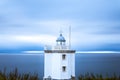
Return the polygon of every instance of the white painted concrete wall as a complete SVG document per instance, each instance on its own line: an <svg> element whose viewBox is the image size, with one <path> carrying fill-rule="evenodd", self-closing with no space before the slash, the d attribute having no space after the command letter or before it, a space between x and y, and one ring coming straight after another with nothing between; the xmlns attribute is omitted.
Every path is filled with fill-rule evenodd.
<svg viewBox="0 0 120 80"><path fill-rule="evenodd" d="M71 63L72 72L71 73L73 74L71 75L75 77L75 54L71 54L71 60L72 58Z"/></svg>
<svg viewBox="0 0 120 80"><path fill-rule="evenodd" d="M52 72L51 74L52 70L51 72L52 64L52 55L50 54L44 54L45 58L44 56L44 78L48 78L48 76L51 76Z"/></svg>
<svg viewBox="0 0 120 80"><path fill-rule="evenodd" d="M61 63L62 66L61 65L61 69L63 65L64 66L66 66L66 71L64 72L61 70L61 79L70 79L72 77L70 75L72 74L70 73L71 69L70 66L72 65L69 65L70 61L70 54L66 53L65 52L66 56L66 59L64 60L63 61L61 57L61 59L62 65ZM62 53L61 52L61 54L62 54ZM61 56L62 58L62 55Z"/></svg>
<svg viewBox="0 0 120 80"><path fill-rule="evenodd" d="M45 59L44 64L44 78L48 78L48 76L50 76L54 79L70 79L72 74L72 76L75 76L75 54L73 53L45 53L45 57L44 61ZM62 58L62 54L66 54L66 58L64 61ZM64 73L62 70L62 66L66 66L66 70Z"/></svg>
<svg viewBox="0 0 120 80"><path fill-rule="evenodd" d="M60 72L61 68L60 70L61 66L60 67L61 64L61 60L60 59L61 57L59 53L52 53L52 78L55 79L60 79Z"/></svg>

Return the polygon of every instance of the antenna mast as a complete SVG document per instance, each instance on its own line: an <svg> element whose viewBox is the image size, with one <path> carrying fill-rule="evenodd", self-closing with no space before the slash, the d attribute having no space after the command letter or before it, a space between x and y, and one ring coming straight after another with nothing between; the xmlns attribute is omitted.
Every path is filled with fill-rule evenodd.
<svg viewBox="0 0 120 80"><path fill-rule="evenodd" d="M71 49L71 26L69 26L69 49Z"/></svg>

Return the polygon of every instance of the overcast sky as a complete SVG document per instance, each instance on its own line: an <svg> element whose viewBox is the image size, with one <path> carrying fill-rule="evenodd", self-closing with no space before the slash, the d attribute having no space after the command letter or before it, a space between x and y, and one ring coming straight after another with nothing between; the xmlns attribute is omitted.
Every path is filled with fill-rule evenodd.
<svg viewBox="0 0 120 80"><path fill-rule="evenodd" d="M0 0L0 50L4 52L6 50L15 50L13 51L22 50L43 50L43 46L46 45L51 45L55 44L55 41L59 34L60 29L62 29L63 34L67 41L68 41L68 34L69 26L71 26L72 30L72 40L71 38L72 48L74 49L83 51L83 50L87 51L90 50L94 51L99 50L106 51L104 50L111 51L116 51L120 50L120 0Z"/></svg>

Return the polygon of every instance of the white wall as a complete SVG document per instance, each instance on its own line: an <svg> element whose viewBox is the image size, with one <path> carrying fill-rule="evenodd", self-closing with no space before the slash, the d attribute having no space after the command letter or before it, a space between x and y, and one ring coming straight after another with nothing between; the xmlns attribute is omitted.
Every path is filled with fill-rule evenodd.
<svg viewBox="0 0 120 80"><path fill-rule="evenodd" d="M72 70L71 68L72 72L71 73L73 74L71 75L75 77L75 54L71 54L71 60L72 58L71 65Z"/></svg>
<svg viewBox="0 0 120 80"><path fill-rule="evenodd" d="M45 64L44 69L45 69L44 72L44 78L48 78L48 76L50 76L54 79L70 79L72 74L72 76L75 76L75 54L73 53L45 53L45 59L44 63L45 61L44 66ZM62 60L62 54L66 54L66 59L64 60ZM64 73L62 70L62 66L66 66L66 70Z"/></svg>
<svg viewBox="0 0 120 80"><path fill-rule="evenodd" d="M52 78L56 79L60 79L60 74L61 66L60 68L61 63L60 59L61 57L59 53L52 53Z"/></svg>
<svg viewBox="0 0 120 80"><path fill-rule="evenodd" d="M52 55L50 54L45 53L44 56L45 56L44 59L44 78L48 78L48 76L51 76L51 71L52 73L51 69L52 65L52 61L51 58L52 60Z"/></svg>
<svg viewBox="0 0 120 80"><path fill-rule="evenodd" d="M61 61L62 63L61 66L66 66L66 71L64 72L61 70L61 79L70 79L71 77L70 75L72 74L70 73L71 72L71 68L70 67L71 65L69 64L70 63L70 54L67 53L65 53L66 54L66 59L65 60L62 60L62 58L61 58ZM61 53L62 54L62 53ZM61 56L62 56L62 55Z"/></svg>

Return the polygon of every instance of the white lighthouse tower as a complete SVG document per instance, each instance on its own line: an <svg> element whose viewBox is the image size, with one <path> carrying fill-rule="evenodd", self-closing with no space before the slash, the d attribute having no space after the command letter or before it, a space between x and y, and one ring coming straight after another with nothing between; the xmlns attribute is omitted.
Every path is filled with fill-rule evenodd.
<svg viewBox="0 0 120 80"><path fill-rule="evenodd" d="M50 49L49 50L46 46L44 52L44 80L74 80L75 78L75 50L70 50L69 45L68 47L65 43L66 41L61 32L60 34L56 41L56 45Z"/></svg>

